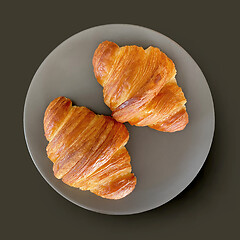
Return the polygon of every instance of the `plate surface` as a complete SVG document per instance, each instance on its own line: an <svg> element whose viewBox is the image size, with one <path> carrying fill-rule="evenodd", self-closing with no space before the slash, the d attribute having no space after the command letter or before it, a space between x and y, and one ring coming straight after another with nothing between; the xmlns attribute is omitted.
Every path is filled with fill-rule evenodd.
<svg viewBox="0 0 240 240"><path fill-rule="evenodd" d="M208 154L212 142L214 130L214 109L212 97L206 80L200 69L188 53L174 41L159 33L149 29L138 26L121 24L112 24L95 27L81 32L71 37L58 46L43 62L33 78L26 97L24 112L24 129L27 145L32 158L40 173L51 186L60 194L70 201L84 208L94 211L107 214L130 214L143 212L157 207L171 200L189 185L201 168ZM135 190L129 195L123 199L114 201L101 198L87 191L82 191L65 185L62 181L55 178L53 174L51 161L47 158L46 151L47 142L44 136L43 125L44 112L49 103L58 96L65 96L71 99L77 106L86 106L96 113L110 115L110 111L103 101L102 88L95 79L93 71L92 58L96 48L104 40L115 41L119 46L128 45L137 45L146 48L151 45L159 48L169 56L176 65L177 73L176 77L178 84L182 89L188 101L186 106L189 116L189 123L183 131L172 133L164 133L145 127L137 127L126 124L130 134L130 139L126 147L130 154L133 171L137 178L137 184Z"/></svg>

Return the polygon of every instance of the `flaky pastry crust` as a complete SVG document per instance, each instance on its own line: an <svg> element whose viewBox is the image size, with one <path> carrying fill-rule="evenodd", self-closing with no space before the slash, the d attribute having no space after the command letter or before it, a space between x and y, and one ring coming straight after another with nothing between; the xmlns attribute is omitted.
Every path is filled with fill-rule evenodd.
<svg viewBox="0 0 240 240"><path fill-rule="evenodd" d="M173 132L183 130L188 122L188 116L185 105L186 99L181 89L177 84L175 77L176 71L174 63L162 52L157 48L151 46L145 50L141 47L135 46L129 46L119 47L116 43L105 41L99 45L94 54L93 61L94 72L97 80L103 87L104 102L112 111L112 116L120 123L128 122L132 125L141 126L148 126L157 130L167 132Z"/></svg>
<svg viewBox="0 0 240 240"><path fill-rule="evenodd" d="M64 97L58 97L51 102L45 111L44 120L44 129L46 138L49 142L46 150L48 157L53 163L53 169L55 177L62 180L65 183L73 187L79 188L82 190L89 190L99 196L110 199L120 199L132 192L136 184L136 177L131 172L130 157L125 147L129 138L129 134L125 126L108 116L101 115L97 115L86 107L72 106L72 101Z"/></svg>

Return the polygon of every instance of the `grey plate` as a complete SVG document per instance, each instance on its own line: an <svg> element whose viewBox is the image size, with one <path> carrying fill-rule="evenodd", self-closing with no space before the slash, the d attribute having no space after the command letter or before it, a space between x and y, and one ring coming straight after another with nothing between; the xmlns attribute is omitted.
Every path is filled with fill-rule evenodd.
<svg viewBox="0 0 240 240"><path fill-rule="evenodd" d="M94 211L107 214L131 214L143 212L157 207L167 202L176 196L190 184L201 168L208 154L212 142L214 130L214 109L212 97L206 80L200 69L188 53L174 41L159 33L149 29L138 26L119 24L112 24L92 28L81 32L71 37L58 46L44 61L37 71L30 85L26 98L24 112L24 128L27 145L32 158L37 168L47 182L60 194L70 201L84 208ZM45 149L47 145L43 129L43 118L45 109L52 100L59 96L65 96L71 99L74 104L87 107L99 114L111 115L110 111L103 101L102 88L95 79L92 64L92 58L97 45L105 40L113 41L120 45L137 45L146 48L151 45L159 48L173 60L177 69L177 81L182 88L188 101L187 106L190 122L183 131L174 133L164 133L145 127L137 127L126 124L130 134L130 140L126 146L131 156L133 171L137 177L137 184L135 190L128 196L123 199L114 201L101 198L87 191L82 191L68 186L55 178L52 171L52 163L47 157Z"/></svg>

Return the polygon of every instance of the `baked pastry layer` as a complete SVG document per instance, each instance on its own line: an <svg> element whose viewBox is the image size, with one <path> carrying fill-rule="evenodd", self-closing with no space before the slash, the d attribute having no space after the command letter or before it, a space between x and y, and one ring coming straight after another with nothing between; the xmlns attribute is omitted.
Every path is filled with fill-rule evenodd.
<svg viewBox="0 0 240 240"><path fill-rule="evenodd" d="M176 71L174 63L162 52L158 48L150 47L145 50L141 47L135 46L129 46L119 47L116 43L105 41L99 45L94 54L93 61L94 72L97 80L103 87L104 102L112 111L112 116L120 123L128 122L132 125L141 126L148 126L160 131L171 132L179 131L185 128L188 122L188 116L185 105L186 99L181 89L177 84L175 77Z"/></svg>
<svg viewBox="0 0 240 240"><path fill-rule="evenodd" d="M97 115L86 107L72 106L72 101L64 97L58 97L51 102L45 111L44 120L44 128L46 139L50 142L46 148L48 157L53 163L54 176L70 186L79 188L82 190L88 190L104 198L113 199L120 199L132 192L136 184L136 177L131 172L130 157L125 147L129 138L129 134L125 126L108 116L101 115Z"/></svg>

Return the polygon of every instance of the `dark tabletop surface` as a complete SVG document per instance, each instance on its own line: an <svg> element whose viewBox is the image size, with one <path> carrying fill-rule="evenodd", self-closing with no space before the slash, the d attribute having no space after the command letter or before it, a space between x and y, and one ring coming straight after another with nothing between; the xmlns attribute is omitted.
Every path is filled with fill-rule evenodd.
<svg viewBox="0 0 240 240"><path fill-rule="evenodd" d="M1 151L3 152L1 170L3 192L1 196L1 217L3 221L1 228L1 235L6 234L6 239L110 239L206 239L239 239L240 191L240 159L237 155L237 146L240 142L237 138L239 131L239 87L239 25L240 21L238 1L143 1L89 1L7 1L1 4L1 82L2 102L1 122L2 138ZM155 30L169 37L181 45L195 60L203 71L211 90L214 101L216 122L213 143L207 159L202 169L193 182L179 195L168 203L156 209L144 213L127 216L110 216L92 212L81 208L64 199L47 184L33 164L26 146L23 131L23 110L25 98L31 80L36 70L47 55L64 40L78 32L91 27L109 23L128 23L144 26Z"/></svg>

